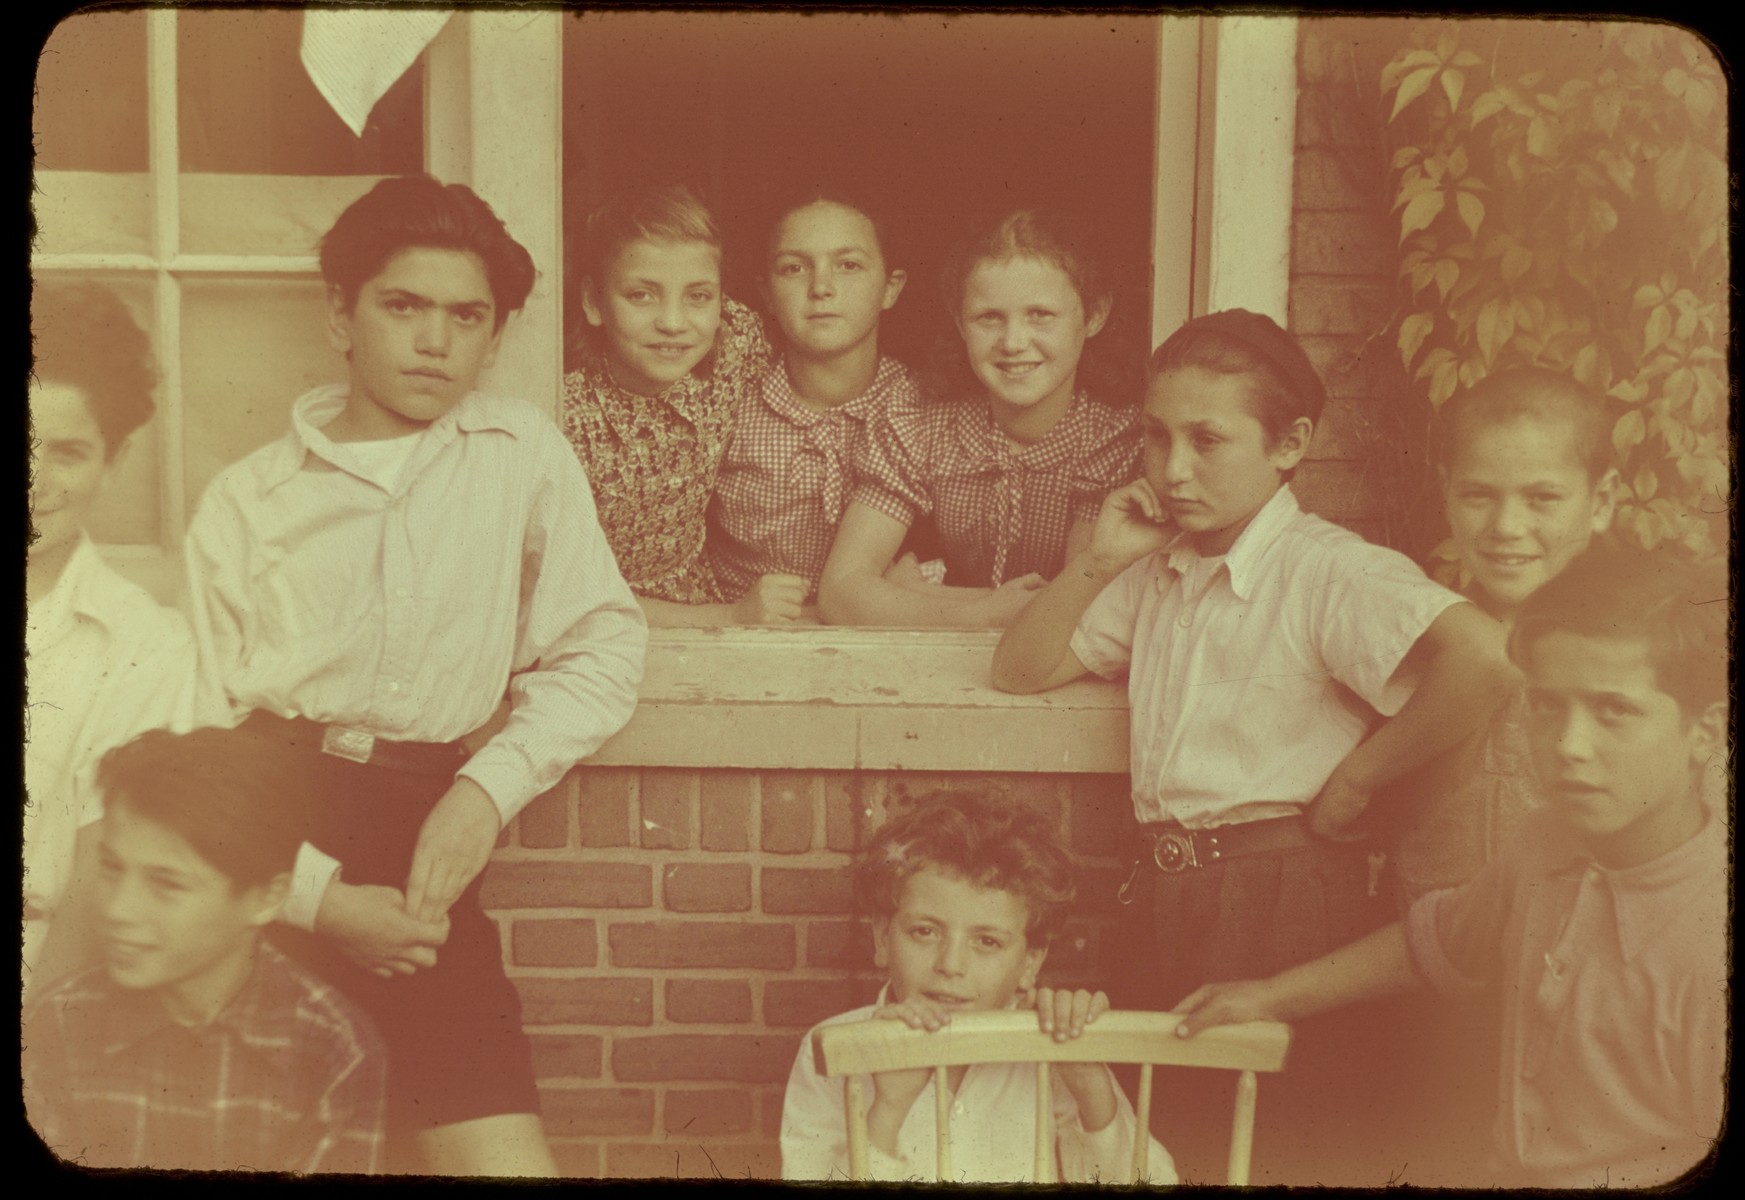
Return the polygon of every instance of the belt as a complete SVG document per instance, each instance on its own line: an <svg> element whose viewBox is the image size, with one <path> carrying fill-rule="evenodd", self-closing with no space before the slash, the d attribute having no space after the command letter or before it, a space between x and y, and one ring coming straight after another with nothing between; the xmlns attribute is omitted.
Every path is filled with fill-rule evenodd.
<svg viewBox="0 0 1745 1200"><path fill-rule="evenodd" d="M1278 818L1199 829L1190 829L1172 822L1150 824L1140 827L1152 844L1152 859L1159 870L1173 874L1193 868L1209 867L1231 858L1294 849L1312 844L1314 839L1303 816L1287 816Z"/></svg>
<svg viewBox="0 0 1745 1200"><path fill-rule="evenodd" d="M244 722L294 746L317 749L322 753L360 764L407 772L433 774L452 774L468 755L462 742L430 742L392 741L357 728L319 723L302 717L288 717L257 709Z"/></svg>

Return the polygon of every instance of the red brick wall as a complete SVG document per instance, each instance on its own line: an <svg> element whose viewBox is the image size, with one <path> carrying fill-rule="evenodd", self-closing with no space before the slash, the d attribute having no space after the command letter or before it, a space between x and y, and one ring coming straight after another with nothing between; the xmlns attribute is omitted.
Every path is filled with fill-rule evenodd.
<svg viewBox="0 0 1745 1200"><path fill-rule="evenodd" d="M1289 322L1328 385L1331 399L1308 461L1299 471L1298 490L1308 508L1356 529L1370 539L1419 555L1440 537L1435 497L1427 492L1426 434L1427 404L1411 387L1398 357L1397 217L1391 212L1390 155L1378 75L1401 41L1400 23L1360 18L1304 18L1299 22L1297 140L1293 204L1292 269Z"/></svg>
<svg viewBox="0 0 1745 1200"><path fill-rule="evenodd" d="M812 1023L872 1000L879 984L864 927L850 919L849 853L892 811L945 786L980 786L1018 795L1059 814L1064 835L1084 866L1078 910L1045 966L1045 983L1095 985L1099 949L1119 882L1121 826L1129 807L1124 777L582 768L524 812L506 836L487 871L484 900L497 919L534 1048L548 1134L565 1173L577 1176L779 1176L778 1135L783 1086L800 1040Z"/></svg>

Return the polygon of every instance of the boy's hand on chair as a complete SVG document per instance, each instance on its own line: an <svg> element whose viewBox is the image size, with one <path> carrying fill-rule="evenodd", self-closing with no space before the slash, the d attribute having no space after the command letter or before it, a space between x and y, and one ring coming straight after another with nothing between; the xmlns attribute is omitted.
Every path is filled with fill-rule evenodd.
<svg viewBox="0 0 1745 1200"><path fill-rule="evenodd" d="M501 818L495 804L481 786L466 777L458 777L424 820L415 846L406 887L406 912L418 921L431 922L446 918L447 912L485 866L501 828Z"/></svg>
<svg viewBox="0 0 1745 1200"><path fill-rule="evenodd" d="M1368 792L1348 782L1342 774L1336 770L1308 810L1310 829L1317 836L1336 842L1352 842L1362 840L1366 835L1363 829L1355 824L1369 806L1371 797Z"/></svg>
<svg viewBox="0 0 1745 1200"><path fill-rule="evenodd" d="M1102 572L1116 574L1145 556L1162 548L1176 531L1148 481L1141 479L1110 493L1105 497L1092 530L1089 552Z"/></svg>
<svg viewBox="0 0 1745 1200"><path fill-rule="evenodd" d="M445 942L450 928L446 914L431 922L418 921L407 913L400 890L382 885L351 885L335 879L325 890L316 917L314 931L337 942L342 951L361 966L386 979L394 974L411 975L416 969L433 967L437 959L436 948Z"/></svg>
<svg viewBox="0 0 1745 1200"><path fill-rule="evenodd" d="M766 625L791 623L800 617L807 590L807 581L793 574L765 574L732 606L735 623L747 625Z"/></svg>
<svg viewBox="0 0 1745 1200"><path fill-rule="evenodd" d="M1238 981L1208 984L1197 989L1176 1005L1172 1011L1185 1016L1175 1030L1177 1037L1188 1038L1203 1029L1220 1025L1280 1019L1267 981Z"/></svg>

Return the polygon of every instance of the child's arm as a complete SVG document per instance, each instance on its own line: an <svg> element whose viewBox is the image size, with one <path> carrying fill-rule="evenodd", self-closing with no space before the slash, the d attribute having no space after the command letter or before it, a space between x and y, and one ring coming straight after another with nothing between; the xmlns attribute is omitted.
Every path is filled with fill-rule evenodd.
<svg viewBox="0 0 1745 1200"><path fill-rule="evenodd" d="M650 627L708 627L788 624L801 618L808 582L799 576L774 573L764 575L736 602L691 605L638 595L637 601Z"/></svg>
<svg viewBox="0 0 1745 1200"><path fill-rule="evenodd" d="M1109 1126L1117 1114L1118 1105L1110 1075L1102 1063L1062 1063L1054 1065L1056 1072L1076 1103L1081 1126L1086 1134L1095 1134ZM1110 1008L1105 992L1072 991L1037 988L1036 1005L1041 1029L1059 1042L1080 1036L1085 1027Z"/></svg>
<svg viewBox="0 0 1745 1200"><path fill-rule="evenodd" d="M541 425L530 469L536 472L523 540L523 575L532 585L520 604L509 687L511 710L507 724L468 760L422 826L407 879L407 913L427 922L446 911L485 866L500 830L535 796L547 790L627 723L635 704L647 643L647 624L622 576L598 522L591 488L572 450L553 427Z"/></svg>
<svg viewBox="0 0 1745 1200"><path fill-rule="evenodd" d="M1426 629L1401 666L1421 662L1423 673L1418 687L1397 713L1345 757L1309 810L1311 828L1321 836L1335 838L1367 808L1374 791L1433 758L1481 727L1521 677L1506 658L1503 627L1468 602L1447 607Z"/></svg>
<svg viewBox="0 0 1745 1200"><path fill-rule="evenodd" d="M1218 983L1201 986L1176 1005L1173 1011L1185 1015L1176 1034L1185 1038L1211 1026L1262 1020L1294 1021L1362 1000L1376 998L1408 989L1418 983L1403 922L1397 922L1313 961L1286 970L1266 980Z"/></svg>
<svg viewBox="0 0 1745 1200"><path fill-rule="evenodd" d="M819 583L818 604L821 617L829 624L916 627L990 628L1007 625L1042 584L1041 577L1034 574L1011 580L996 589L901 584L885 577L899 550L907 528L900 520L859 501L850 504L836 535Z"/></svg>
<svg viewBox="0 0 1745 1200"><path fill-rule="evenodd" d="M992 677L994 686L1004 691L1026 694L1048 690L1084 675L1088 669L1071 648L1072 637L1087 609L1108 584L1135 562L1161 548L1171 536L1159 504L1148 483L1141 480L1108 494L1092 530L1087 548L1071 558L1060 574L1028 605L1002 637L994 656Z"/></svg>

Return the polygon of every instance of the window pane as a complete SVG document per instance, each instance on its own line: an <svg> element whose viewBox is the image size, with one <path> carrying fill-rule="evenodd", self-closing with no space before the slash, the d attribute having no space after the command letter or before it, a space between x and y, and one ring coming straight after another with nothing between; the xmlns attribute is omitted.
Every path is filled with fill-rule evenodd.
<svg viewBox="0 0 1745 1200"><path fill-rule="evenodd" d="M377 104L361 138L354 136L310 81L299 57L303 12L287 9L221 11L182 9L178 14L178 84L181 165L184 171L251 174L384 175L422 170L423 62L416 62Z"/></svg>
<svg viewBox="0 0 1745 1200"><path fill-rule="evenodd" d="M39 170L80 170L141 173L147 169L147 135L145 11L118 13L77 13L55 27L39 59L34 119Z"/></svg>
<svg viewBox="0 0 1745 1200"><path fill-rule="evenodd" d="M150 254L152 249L151 230L153 195L149 175L141 172L115 173L39 169L35 175L37 194L31 198L38 228L35 250L40 253L117 253Z"/></svg>
<svg viewBox="0 0 1745 1200"><path fill-rule="evenodd" d="M88 532L99 543L154 544L160 540L161 486L161 447L158 421L155 417L133 434L123 455L112 470L92 514ZM151 281L145 278L83 273L75 275L56 273L55 279L82 279L107 285L122 300L139 326L149 333L156 333ZM160 383L154 395L160 411L169 401ZM161 365L163 349L154 343L153 352Z"/></svg>
<svg viewBox="0 0 1745 1200"><path fill-rule="evenodd" d="M326 341L324 290L317 279L191 279L184 283L183 352L187 503L190 515L205 485L224 467L286 432L292 401L311 386L345 379L344 362Z"/></svg>
<svg viewBox="0 0 1745 1200"><path fill-rule="evenodd" d="M378 181L377 175L315 176L183 174L181 178L181 244L184 252L206 254L315 255L319 240L344 209Z"/></svg>

